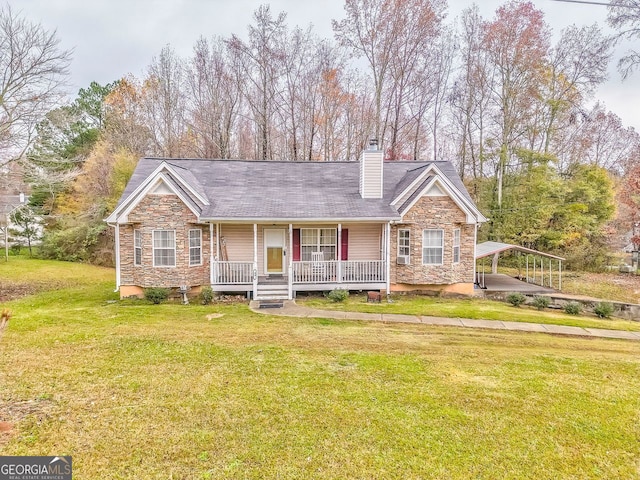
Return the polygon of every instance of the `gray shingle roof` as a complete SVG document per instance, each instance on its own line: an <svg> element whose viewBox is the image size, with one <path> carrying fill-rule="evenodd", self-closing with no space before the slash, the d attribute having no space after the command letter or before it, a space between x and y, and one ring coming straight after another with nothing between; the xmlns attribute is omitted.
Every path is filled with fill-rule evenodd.
<svg viewBox="0 0 640 480"><path fill-rule="evenodd" d="M384 199L362 199L359 193L359 162L297 162L143 158L138 164L131 179L124 192L119 205L165 160L197 192L208 200L209 205L201 205L201 220L255 220L264 219L317 220L380 219L389 220L400 219L398 211L389 204L399 193L410 185L424 170L427 165L434 163L462 193L466 198L471 199L451 164L447 162L384 162Z"/></svg>

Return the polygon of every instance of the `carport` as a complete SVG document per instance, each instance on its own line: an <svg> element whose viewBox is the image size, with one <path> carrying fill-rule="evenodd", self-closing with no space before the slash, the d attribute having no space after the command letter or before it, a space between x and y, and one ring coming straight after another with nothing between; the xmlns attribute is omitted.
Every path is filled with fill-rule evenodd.
<svg viewBox="0 0 640 480"><path fill-rule="evenodd" d="M483 289L502 291L517 291L519 284L522 291L539 292L562 289L562 263L565 258L517 245L489 241L476 245L476 285ZM500 254L508 251L515 251L526 256L525 261L525 271L515 279L504 275L498 275L497 270ZM486 274L486 260L492 256L490 274ZM481 261L479 266L477 260ZM531 284L526 286L522 284Z"/></svg>

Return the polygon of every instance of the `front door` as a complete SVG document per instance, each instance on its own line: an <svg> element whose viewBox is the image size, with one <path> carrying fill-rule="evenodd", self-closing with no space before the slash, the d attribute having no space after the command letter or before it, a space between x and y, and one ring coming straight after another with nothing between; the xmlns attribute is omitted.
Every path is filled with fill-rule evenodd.
<svg viewBox="0 0 640 480"><path fill-rule="evenodd" d="M267 274L283 274L284 270L284 259L285 233L284 229L264 229L265 249L265 270Z"/></svg>

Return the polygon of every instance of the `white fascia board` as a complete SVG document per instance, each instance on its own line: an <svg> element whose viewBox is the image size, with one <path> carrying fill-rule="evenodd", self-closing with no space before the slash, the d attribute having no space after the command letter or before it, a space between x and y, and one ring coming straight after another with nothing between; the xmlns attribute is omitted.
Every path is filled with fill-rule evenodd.
<svg viewBox="0 0 640 480"><path fill-rule="evenodd" d="M392 201L391 205L395 206L408 194L414 189L430 174L434 174L436 179L440 180L440 183L457 204L460 203L467 207L462 210L473 212L474 222L482 223L488 220L477 208L474 204L468 201L459 191L459 190L437 166L433 163L428 165L422 173L402 192ZM420 198L427 190L423 190L418 198ZM433 186L433 181L428 184ZM404 216L405 211L401 212ZM411 206L413 206L414 201Z"/></svg>
<svg viewBox="0 0 640 480"><path fill-rule="evenodd" d="M441 182L443 184L449 188L451 192L455 192L456 197L458 198L460 202L467 206L467 209L471 211L475 217L475 222L482 223L488 221L488 220L479 210L474 203L468 200L460 191L439 168L435 165L431 165L432 169L437 175L437 177Z"/></svg>
<svg viewBox="0 0 640 480"><path fill-rule="evenodd" d="M199 194L191 187L189 183L184 180L184 178L179 175L173 167L165 162L163 162L165 165L167 170L173 175L174 175L181 185L181 186L187 190L195 197L199 200L205 205L209 205L208 199L205 198Z"/></svg>
<svg viewBox="0 0 640 480"><path fill-rule="evenodd" d="M353 222L370 223L384 223L394 221L401 221L401 216L395 217L384 217L374 218L370 217L364 218L281 218L246 217L248 218L220 217L212 217L208 218L202 217L198 220L202 222L220 222L241 224L248 223L270 224L273 223L293 223L297 224L306 223L349 223Z"/></svg>
<svg viewBox="0 0 640 480"><path fill-rule="evenodd" d="M404 211L400 212L403 217L422 197L429 189L436 185L445 191L445 192L466 215L467 224L475 224L479 222L476 216L476 212L470 209L468 205L461 201L461 197L456 189L452 189L447 185L442 182L440 176L435 176L420 192Z"/></svg>
<svg viewBox="0 0 640 480"><path fill-rule="evenodd" d="M199 221L199 213L192 206L189 200L185 198L181 192L174 187L168 177L162 172L150 177L150 181L146 182L145 188L140 191L134 198L133 194L130 198L132 200L127 204L126 208L119 213L116 223L128 223L128 215L142 200L157 185L158 181L163 181L168 188L191 210Z"/></svg>
<svg viewBox="0 0 640 480"><path fill-rule="evenodd" d="M191 192L193 191L184 180L175 173L174 169L163 160L154 170L105 220L105 222L112 223L128 223L118 218L124 215L126 217L133 207L131 205L136 206L139 202L149 191L151 187L155 185L160 177L161 173L165 170L174 175L183 188ZM184 203L198 216L198 213L194 211L189 202L184 199L183 195L176 191L166 177L161 177L165 183L175 194L179 196ZM201 200L201 196L194 193ZM210 203L206 202L207 206Z"/></svg>
<svg viewBox="0 0 640 480"><path fill-rule="evenodd" d="M135 200L142 191L147 188L148 184L152 183L156 176L164 169L169 166L163 161L156 168L152 173L148 175L144 181L110 214L105 221L111 223L118 222L118 216L120 216L120 212L127 207L130 202Z"/></svg>
<svg viewBox="0 0 640 480"><path fill-rule="evenodd" d="M429 173L431 173L431 169L433 166L433 164L429 164L424 170L413 182L398 195L392 200L391 205L395 206L408 194L420 184Z"/></svg>

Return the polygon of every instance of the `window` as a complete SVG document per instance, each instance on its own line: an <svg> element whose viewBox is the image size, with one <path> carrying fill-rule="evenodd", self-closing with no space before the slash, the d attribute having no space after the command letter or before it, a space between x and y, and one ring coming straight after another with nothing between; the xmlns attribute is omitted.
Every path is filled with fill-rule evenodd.
<svg viewBox="0 0 640 480"><path fill-rule="evenodd" d="M191 266L202 265L202 231L199 229L190 229L189 232L189 265Z"/></svg>
<svg viewBox="0 0 640 480"><path fill-rule="evenodd" d="M138 266L142 265L142 235L140 230L134 229L134 266Z"/></svg>
<svg viewBox="0 0 640 480"><path fill-rule="evenodd" d="M443 230L437 229L428 229L423 231L423 264L443 264Z"/></svg>
<svg viewBox="0 0 640 480"><path fill-rule="evenodd" d="M312 261L312 252L322 252L325 260L335 260L337 249L337 230L333 228L322 228L318 229L310 228L303 228L301 231L301 261Z"/></svg>
<svg viewBox="0 0 640 480"><path fill-rule="evenodd" d="M153 258L154 266L169 267L175 267L176 263L175 236L175 232L166 230L157 230L153 232Z"/></svg>
<svg viewBox="0 0 640 480"><path fill-rule="evenodd" d="M453 263L459 263L460 261L460 230L459 228L454 230L453 247Z"/></svg>
<svg viewBox="0 0 640 480"><path fill-rule="evenodd" d="M408 259L410 255L410 229L398 229L398 251L397 253L398 257L405 257Z"/></svg>

